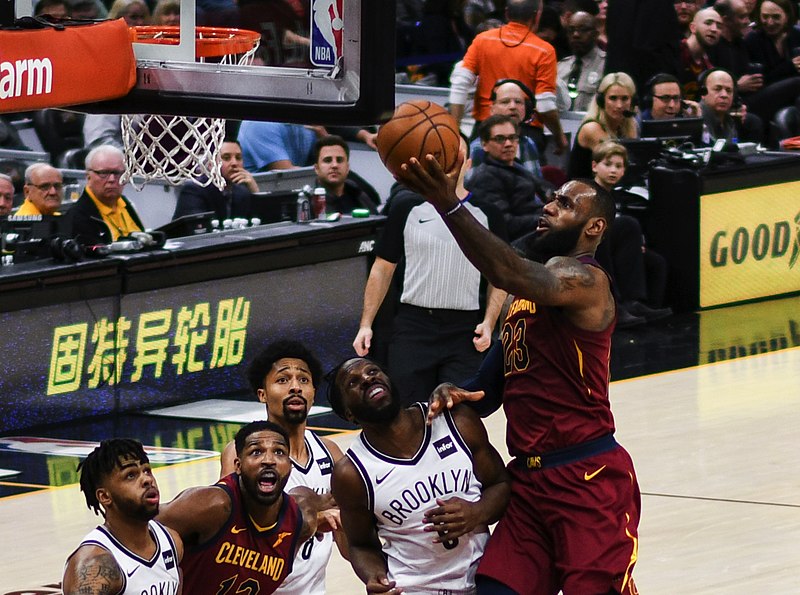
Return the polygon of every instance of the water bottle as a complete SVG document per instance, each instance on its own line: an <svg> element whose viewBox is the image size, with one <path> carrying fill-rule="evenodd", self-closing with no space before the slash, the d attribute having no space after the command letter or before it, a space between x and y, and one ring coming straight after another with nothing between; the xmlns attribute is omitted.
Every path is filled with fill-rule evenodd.
<svg viewBox="0 0 800 595"><path fill-rule="evenodd" d="M298 223L307 222L311 219L311 207L308 195L305 191L298 192L296 211L296 220Z"/></svg>

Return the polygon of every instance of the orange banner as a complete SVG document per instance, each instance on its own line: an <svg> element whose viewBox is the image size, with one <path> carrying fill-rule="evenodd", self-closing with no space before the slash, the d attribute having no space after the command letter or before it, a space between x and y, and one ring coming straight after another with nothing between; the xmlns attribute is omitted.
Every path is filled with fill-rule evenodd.
<svg viewBox="0 0 800 595"><path fill-rule="evenodd" d="M132 89L136 80L136 63L128 28L123 19L92 24L70 24L59 30L52 28L36 30L0 30L0 113L5 113L76 105L122 97Z"/></svg>

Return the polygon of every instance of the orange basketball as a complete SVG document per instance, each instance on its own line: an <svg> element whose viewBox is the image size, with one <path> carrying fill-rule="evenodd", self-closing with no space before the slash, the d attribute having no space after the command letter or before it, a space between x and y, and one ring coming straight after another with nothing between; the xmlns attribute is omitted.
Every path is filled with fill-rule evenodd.
<svg viewBox="0 0 800 595"><path fill-rule="evenodd" d="M451 171L456 163L460 141L460 132L457 122L441 105L425 100L415 100L400 104L396 109L391 119L379 128L376 140L379 156L389 171L396 175L403 163L414 157L422 161L427 153L433 154L446 172Z"/></svg>

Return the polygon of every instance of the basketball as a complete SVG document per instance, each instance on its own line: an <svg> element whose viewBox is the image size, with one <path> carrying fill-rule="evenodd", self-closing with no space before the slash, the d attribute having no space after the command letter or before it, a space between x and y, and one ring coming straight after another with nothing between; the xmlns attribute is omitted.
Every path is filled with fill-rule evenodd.
<svg viewBox="0 0 800 595"><path fill-rule="evenodd" d="M458 124L445 108L435 103L425 100L416 100L400 104L396 109L391 119L379 128L376 140L379 156L388 170L394 174L399 173L401 165L413 157L422 161L427 153L433 154L444 170L448 172L452 170L456 162L461 138Z"/></svg>

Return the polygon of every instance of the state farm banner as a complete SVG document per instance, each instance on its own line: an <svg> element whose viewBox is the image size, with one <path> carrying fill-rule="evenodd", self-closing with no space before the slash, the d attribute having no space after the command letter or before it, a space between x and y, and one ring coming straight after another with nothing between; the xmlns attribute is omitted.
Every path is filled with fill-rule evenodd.
<svg viewBox="0 0 800 595"><path fill-rule="evenodd" d="M96 23L65 23L62 28L0 30L0 113L5 113L76 105L122 97L132 89L136 80L136 64L128 27L123 19Z"/></svg>

